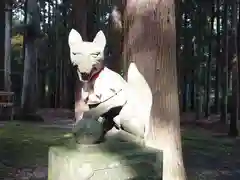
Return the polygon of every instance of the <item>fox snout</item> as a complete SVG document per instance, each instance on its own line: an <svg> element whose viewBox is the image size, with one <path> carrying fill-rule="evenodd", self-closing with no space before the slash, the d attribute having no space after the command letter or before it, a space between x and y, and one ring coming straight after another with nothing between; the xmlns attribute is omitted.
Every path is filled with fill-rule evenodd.
<svg viewBox="0 0 240 180"><path fill-rule="evenodd" d="M88 73L87 73L83 72L85 73L80 73L83 81L87 81L89 78L90 74Z"/></svg>

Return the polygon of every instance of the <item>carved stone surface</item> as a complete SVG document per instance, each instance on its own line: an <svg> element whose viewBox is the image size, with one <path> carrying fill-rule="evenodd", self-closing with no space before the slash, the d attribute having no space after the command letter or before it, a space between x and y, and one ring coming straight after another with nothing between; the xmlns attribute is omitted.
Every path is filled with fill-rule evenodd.
<svg viewBox="0 0 240 180"><path fill-rule="evenodd" d="M49 151L49 172L48 176L49 180L87 180L85 179L94 180L119 180L134 179L138 180L143 179L161 179L162 169L162 153L155 149L149 148L142 146L137 143L129 141L123 142L114 140L110 140L100 144L90 145L79 145L77 148L71 149L67 147L51 147Z"/></svg>
<svg viewBox="0 0 240 180"><path fill-rule="evenodd" d="M98 140L102 133L102 128L103 128L102 124L95 120L91 119L84 118L76 123L76 125L73 130L74 135L77 143L82 144L92 144L96 141Z"/></svg>

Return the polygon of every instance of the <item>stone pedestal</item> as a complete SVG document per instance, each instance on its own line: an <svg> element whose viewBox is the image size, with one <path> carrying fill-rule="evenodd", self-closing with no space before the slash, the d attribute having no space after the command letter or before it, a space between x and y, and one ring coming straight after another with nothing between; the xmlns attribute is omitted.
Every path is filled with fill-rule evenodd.
<svg viewBox="0 0 240 180"><path fill-rule="evenodd" d="M155 149L149 148L143 146L138 143L131 141L122 141L116 139L110 140L100 144L90 145L79 145L75 148L61 147L51 147L49 151L49 170L48 179L51 180L122 180L133 179L137 180L156 179L161 179L162 169L162 153Z"/></svg>

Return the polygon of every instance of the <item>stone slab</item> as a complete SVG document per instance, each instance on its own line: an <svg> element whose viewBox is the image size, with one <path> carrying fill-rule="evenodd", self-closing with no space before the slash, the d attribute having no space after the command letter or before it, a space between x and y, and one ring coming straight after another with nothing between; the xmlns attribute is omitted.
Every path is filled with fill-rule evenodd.
<svg viewBox="0 0 240 180"><path fill-rule="evenodd" d="M92 180L121 180L134 179L138 180L143 179L160 179L161 174L162 170L162 153L158 150L142 146L133 142L108 141L100 144L92 145L80 145L75 148L69 148L65 146L51 147L49 151L49 163L48 180L83 180L87 179Z"/></svg>

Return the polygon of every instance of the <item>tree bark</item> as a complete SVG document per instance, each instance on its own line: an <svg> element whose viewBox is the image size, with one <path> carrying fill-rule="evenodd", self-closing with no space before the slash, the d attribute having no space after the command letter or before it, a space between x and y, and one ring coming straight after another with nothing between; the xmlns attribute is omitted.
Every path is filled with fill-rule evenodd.
<svg viewBox="0 0 240 180"><path fill-rule="evenodd" d="M87 23L87 0L76 0L72 0L73 12L72 10L73 16L73 28L74 28L80 33L84 40L87 40ZM88 0L89 1L91 0Z"/></svg>
<svg viewBox="0 0 240 180"><path fill-rule="evenodd" d="M203 28L204 24L204 14L202 6L198 7L198 11L197 11L199 15L198 14L197 22L198 22L196 30L197 30L196 41L197 45L196 50L196 55L197 65L195 70L196 72L196 120L198 120L201 118L202 112L202 102L201 77L201 73L202 69L201 66L201 62L202 62L204 57L203 54L204 54L203 49L203 39L204 33L205 33Z"/></svg>
<svg viewBox="0 0 240 180"><path fill-rule="evenodd" d="M208 52L209 54L207 62L207 74L206 91L206 100L205 113L205 117L209 117L209 116L211 112L211 104L210 100L211 90L211 81L212 77L211 73L212 69L212 47L213 33L214 23L215 13L214 15L215 9L215 5L213 0L212 2L212 14L210 26L210 34Z"/></svg>
<svg viewBox="0 0 240 180"><path fill-rule="evenodd" d="M221 122L226 123L227 123L228 119L228 83L229 85L228 78L229 80L228 69L229 69L228 64L229 63L228 60L228 6L227 2L224 2L224 38L224 53L223 70L223 76L222 85L223 93L221 107L221 119L220 117Z"/></svg>
<svg viewBox="0 0 240 180"><path fill-rule="evenodd" d="M108 67L112 70L120 74L122 70L123 66L122 59L122 50L123 50L122 46L123 28L122 29L123 23L123 15L124 5L118 2L117 4L114 4L112 10L110 14L109 25L108 37L108 41L107 46L108 44L108 50L110 54L109 60L107 62Z"/></svg>
<svg viewBox="0 0 240 180"><path fill-rule="evenodd" d="M36 60L35 41L36 39L39 34L40 30L40 17L39 12L38 5L36 0L29 0L25 2L27 7L25 15L30 16L29 18L25 17L25 23L27 22L26 19L30 18L30 20L29 24L25 24L26 26L24 38L25 50L24 54L25 54L24 66L23 85L22 89L21 106L22 109L24 114L30 114L35 113L36 108L36 96L34 96L36 86L35 82L36 78Z"/></svg>
<svg viewBox="0 0 240 180"><path fill-rule="evenodd" d="M8 0L5 5L5 47L4 64L4 87L5 91L11 91L11 30L12 12L12 8L11 1Z"/></svg>
<svg viewBox="0 0 240 180"><path fill-rule="evenodd" d="M195 111L196 107L196 91L195 76L195 72L196 71L192 70L190 76L191 74L191 79L190 86L191 90L190 88L190 96L191 98L190 97L191 102L190 106L192 111Z"/></svg>
<svg viewBox="0 0 240 180"><path fill-rule="evenodd" d="M90 41L94 41L93 40L97 32L97 28L98 24L97 26L98 21L97 18L98 18L97 11L97 3L100 1L94 0L87 0L86 3L87 1L85 9L87 9L87 16L86 14L87 20L85 26L86 26L87 34L86 32L87 38L86 40Z"/></svg>
<svg viewBox="0 0 240 180"><path fill-rule="evenodd" d="M142 1L128 0L126 8L125 21L126 34L124 34L125 40L124 45L125 57L129 57L130 61L135 62L139 70L143 75L151 88L153 95L153 103L150 124L150 131L147 138L147 145L163 150L164 155L163 162L163 180L185 180L186 178L185 172L183 164L182 153L180 130L179 103L178 94L177 78L176 59L176 40L175 17L175 7L174 0L167 0L163 1L159 0L152 1L148 0Z"/></svg>
<svg viewBox="0 0 240 180"><path fill-rule="evenodd" d="M2 61L0 61L0 82L5 82L4 81L4 73L3 75L2 70L4 70L4 62L3 60L5 57L4 58L5 54L5 40L4 42L5 36L5 1L3 0L1 1L0 2L0 21L1 25L0 30L0 38L1 42L0 47L0 59L1 57ZM4 83L2 83L0 86L1 89L5 88L4 87Z"/></svg>
<svg viewBox="0 0 240 180"><path fill-rule="evenodd" d="M214 101L215 107L215 113L218 114L219 114L220 110L220 82L221 64L220 65L221 57L221 35L220 28L221 24L220 19L221 19L220 14L220 9L221 3L220 5L220 0L217 0L216 6L217 10L216 14L217 18L217 46L216 63L216 73L215 78L216 76L215 83L215 103Z"/></svg>
<svg viewBox="0 0 240 180"><path fill-rule="evenodd" d="M181 60L181 39L182 31L181 33L182 28L182 24L183 6L182 7L183 2L181 1L175 1L175 5L176 19L176 38L177 36L176 43L176 50L177 68L177 73L179 78L181 74L181 68L180 64ZM181 88L182 83L181 79L178 79L178 84L179 106L180 111L181 113L181 109L185 106L184 105L182 98L183 94Z"/></svg>
<svg viewBox="0 0 240 180"><path fill-rule="evenodd" d="M234 47L234 53L236 56L233 63L234 63L232 71L233 90L232 91L232 103L230 124L229 131L229 136L233 136L234 137L238 136L238 128L237 123L239 116L239 79L238 75L239 67L239 52L237 51L238 47L237 40L237 1L239 0L234 0L232 3L232 14L233 12L232 21L232 28L234 39L234 44L233 49Z"/></svg>

